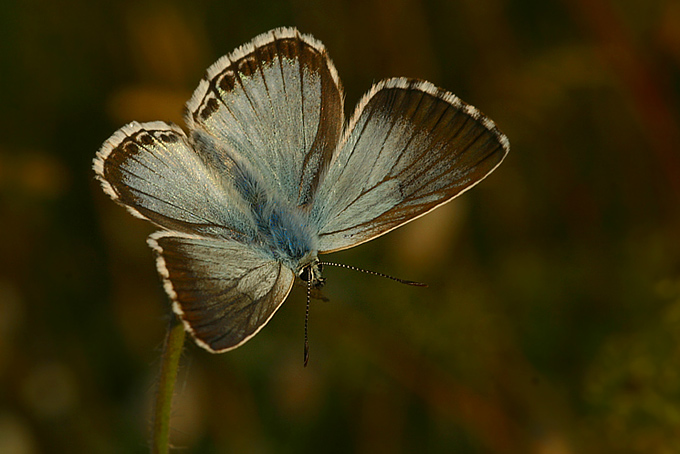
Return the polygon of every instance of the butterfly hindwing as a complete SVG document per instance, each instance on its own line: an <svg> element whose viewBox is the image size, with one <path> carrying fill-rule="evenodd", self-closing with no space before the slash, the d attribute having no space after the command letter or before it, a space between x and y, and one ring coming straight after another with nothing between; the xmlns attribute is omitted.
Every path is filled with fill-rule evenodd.
<svg viewBox="0 0 680 454"><path fill-rule="evenodd" d="M381 235L428 212L455 197L480 181L498 166L508 152L508 141L490 120L473 107L464 103L452 94L439 89L427 82L399 78L383 81L375 85L360 103L319 188L311 214L313 222L318 228L320 254L352 247Z"/></svg>
<svg viewBox="0 0 680 454"><path fill-rule="evenodd" d="M150 235L148 242L157 255L157 268L164 281L165 290L173 301L173 308L201 346L213 352L222 352L238 347L252 337L266 324L283 302L291 289L295 273L277 261L273 260L256 248L236 241L206 238L196 236L161 231Z"/></svg>
<svg viewBox="0 0 680 454"><path fill-rule="evenodd" d="M201 141L205 135L209 136L225 150L246 161L287 201L296 206L303 206L310 202L319 182L319 178L330 159L339 139L343 122L343 99L342 90L337 73L322 44L310 36L301 34L293 28L280 28L261 35L211 66L187 105L186 119L188 126Z"/></svg>

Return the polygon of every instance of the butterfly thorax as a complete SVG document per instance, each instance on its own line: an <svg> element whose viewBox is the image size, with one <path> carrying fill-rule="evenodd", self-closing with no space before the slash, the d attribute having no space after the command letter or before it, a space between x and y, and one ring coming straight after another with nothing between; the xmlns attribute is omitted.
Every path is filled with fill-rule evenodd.
<svg viewBox="0 0 680 454"><path fill-rule="evenodd" d="M316 237L308 227L305 217L287 204L270 199L264 205L254 206L253 211L257 227L257 242L266 248L275 260L279 261L289 268L295 271L312 262L312 258L316 259L317 250L316 243Z"/></svg>

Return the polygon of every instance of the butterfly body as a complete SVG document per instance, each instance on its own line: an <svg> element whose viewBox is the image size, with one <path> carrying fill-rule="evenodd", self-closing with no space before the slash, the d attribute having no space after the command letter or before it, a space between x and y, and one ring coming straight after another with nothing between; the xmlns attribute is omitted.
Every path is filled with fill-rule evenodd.
<svg viewBox="0 0 680 454"><path fill-rule="evenodd" d="M194 135L194 144L197 149L203 149L205 155L221 154L223 163L228 162L233 186L243 200L242 208L250 221L248 230L253 236L239 239L261 249L264 257L280 262L299 276L304 268L312 268L314 263L318 262L318 245L317 227L310 225L309 210L291 203L284 195L269 183L258 176L258 173L248 168L247 162L240 161L226 150L206 150L205 147L215 147L214 142L204 138L199 133ZM320 271L312 273L314 286L320 284Z"/></svg>
<svg viewBox="0 0 680 454"><path fill-rule="evenodd" d="M156 254L156 265L174 309L198 344L212 352L222 352L238 347L254 336L269 320L287 297L296 276L318 289L323 283L318 255L362 244L425 214L474 186L500 164L510 148L507 139L489 118L454 95L424 81L401 78L388 79L375 84L361 100L347 124L344 120L342 85L322 43L291 28L279 28L259 36L213 64L187 104L185 117L189 135L177 126L163 122L129 123L111 136L97 153L93 167L104 192L136 216L151 221L162 229L150 236L148 242Z"/></svg>

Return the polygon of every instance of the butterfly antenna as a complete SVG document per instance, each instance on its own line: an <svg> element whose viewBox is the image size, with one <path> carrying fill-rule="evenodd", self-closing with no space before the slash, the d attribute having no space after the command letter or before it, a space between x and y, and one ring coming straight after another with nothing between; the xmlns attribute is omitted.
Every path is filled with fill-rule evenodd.
<svg viewBox="0 0 680 454"><path fill-rule="evenodd" d="M368 274L385 278L390 279L403 284L421 287L427 287L427 284L419 282L401 279L383 273L367 270L353 266L344 264L328 262L321 262L318 264L323 265L334 266L352 270L362 272Z"/></svg>
<svg viewBox="0 0 680 454"><path fill-rule="evenodd" d="M305 317L304 328L304 367L306 367L308 363L309 359L309 354L308 331L308 324L310 305L312 281L311 277L307 282L307 297Z"/></svg>

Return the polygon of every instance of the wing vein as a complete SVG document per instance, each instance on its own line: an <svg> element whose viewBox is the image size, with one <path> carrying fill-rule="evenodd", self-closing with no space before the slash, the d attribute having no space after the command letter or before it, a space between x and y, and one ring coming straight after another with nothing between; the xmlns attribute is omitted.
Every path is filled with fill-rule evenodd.
<svg viewBox="0 0 680 454"><path fill-rule="evenodd" d="M233 112L222 97L219 92L215 84L216 77L210 82L213 93L219 101L225 108L229 113L234 121L238 124L242 131L244 131L244 136L250 145L254 150L257 149L250 136L250 135L245 133L246 129L242 120L237 116ZM239 71L234 71L235 79L238 80L239 84L243 90L244 94L250 103L250 100L244 87Z"/></svg>

